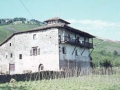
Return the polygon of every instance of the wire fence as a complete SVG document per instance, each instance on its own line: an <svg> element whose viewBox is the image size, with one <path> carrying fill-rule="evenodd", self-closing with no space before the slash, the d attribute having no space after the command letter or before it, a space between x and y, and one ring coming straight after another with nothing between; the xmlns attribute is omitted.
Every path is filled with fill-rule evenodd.
<svg viewBox="0 0 120 90"><path fill-rule="evenodd" d="M17 81L31 81L42 80L46 79L47 80L51 79L66 78L73 77L77 77L85 75L109 75L118 74L116 73L120 72L119 68L79 68L75 69L66 69L63 71L44 71L32 73L21 74L7 75L9 74L4 75L0 75L0 83L3 83L10 82L11 79L15 79Z"/></svg>

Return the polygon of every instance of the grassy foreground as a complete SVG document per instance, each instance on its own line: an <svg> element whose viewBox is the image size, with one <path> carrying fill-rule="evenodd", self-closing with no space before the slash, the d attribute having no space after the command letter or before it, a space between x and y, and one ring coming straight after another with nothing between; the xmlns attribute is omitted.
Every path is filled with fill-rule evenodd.
<svg viewBox="0 0 120 90"><path fill-rule="evenodd" d="M120 90L120 75L84 75L86 76L75 77L63 78L59 79L47 80L31 81L20 82L10 83L0 84L0 90Z"/></svg>

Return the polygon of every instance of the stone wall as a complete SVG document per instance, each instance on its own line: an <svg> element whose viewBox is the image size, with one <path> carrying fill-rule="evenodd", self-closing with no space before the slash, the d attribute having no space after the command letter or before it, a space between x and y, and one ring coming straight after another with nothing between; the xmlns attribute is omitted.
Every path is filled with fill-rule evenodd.
<svg viewBox="0 0 120 90"><path fill-rule="evenodd" d="M41 30L37 32L24 33L16 35L13 37L7 42L0 47L0 52L2 63L3 61L5 65L6 64L7 71L9 71L9 64L15 64L15 71L11 74L22 73L26 70L31 70L33 72L37 72L38 70L39 65L42 64L44 66L44 70L59 70L59 50L58 45L59 47L58 38L58 29L54 28L53 29L43 30ZM33 54L31 57L30 53L34 46L35 47L40 50L40 54L38 56L38 54L34 56ZM37 38L33 39L33 35L35 35L36 33L36 37ZM19 55L22 54L22 59L19 58ZM12 57L10 57L10 55L12 52ZM8 55L7 57L6 59L6 55ZM10 45L11 42L11 47Z"/></svg>

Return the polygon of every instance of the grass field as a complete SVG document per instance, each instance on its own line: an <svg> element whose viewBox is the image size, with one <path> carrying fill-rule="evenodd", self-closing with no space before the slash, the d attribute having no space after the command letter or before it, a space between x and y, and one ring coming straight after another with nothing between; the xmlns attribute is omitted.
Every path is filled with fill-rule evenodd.
<svg viewBox="0 0 120 90"><path fill-rule="evenodd" d="M43 80L33 81L29 81L21 82L23 81L17 82L17 81L14 83L10 83L0 84L0 90L120 90L120 75L116 74L117 75L87 75L76 77L63 78L59 79Z"/></svg>

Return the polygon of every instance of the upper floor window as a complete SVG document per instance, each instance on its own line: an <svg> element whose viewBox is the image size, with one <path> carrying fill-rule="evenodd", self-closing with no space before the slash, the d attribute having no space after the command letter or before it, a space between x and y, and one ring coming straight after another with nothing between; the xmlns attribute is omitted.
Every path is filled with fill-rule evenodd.
<svg viewBox="0 0 120 90"><path fill-rule="evenodd" d="M11 42L10 45L11 47Z"/></svg>
<svg viewBox="0 0 120 90"><path fill-rule="evenodd" d="M19 54L19 59L22 59L22 54Z"/></svg>
<svg viewBox="0 0 120 90"><path fill-rule="evenodd" d="M13 55L12 56L12 52L10 55L11 59Z"/></svg>
<svg viewBox="0 0 120 90"><path fill-rule="evenodd" d="M34 34L33 37L34 41L36 38L36 34Z"/></svg>
<svg viewBox="0 0 120 90"><path fill-rule="evenodd" d="M36 47L32 47L32 49L30 51L30 56L31 56L34 55L32 56L40 55L40 48Z"/></svg>
<svg viewBox="0 0 120 90"><path fill-rule="evenodd" d="M62 47L62 53L65 54L66 54L66 48L64 47Z"/></svg>

